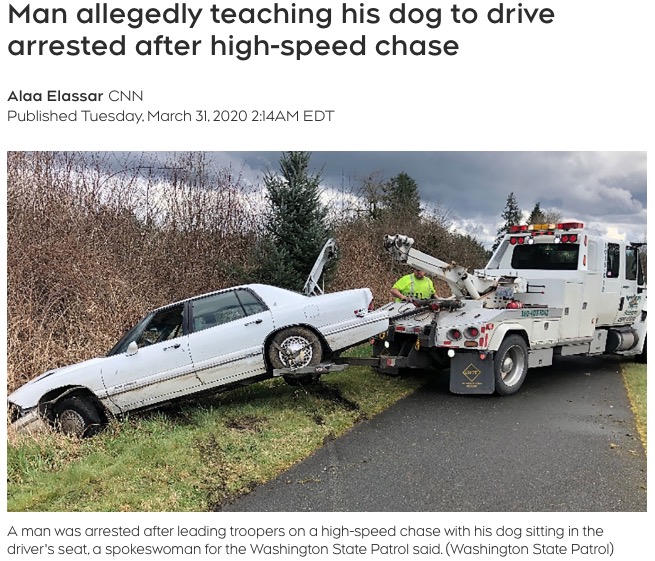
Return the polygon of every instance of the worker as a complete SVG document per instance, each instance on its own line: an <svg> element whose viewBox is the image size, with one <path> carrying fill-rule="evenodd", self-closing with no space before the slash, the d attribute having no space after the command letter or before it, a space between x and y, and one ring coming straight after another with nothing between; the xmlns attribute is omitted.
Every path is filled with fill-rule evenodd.
<svg viewBox="0 0 655 561"><path fill-rule="evenodd" d="M433 282L430 278L426 276L424 271L417 268L411 273L400 278L392 287L391 293L397 303L404 301L410 302L419 299L426 299L436 297L436 293Z"/></svg>

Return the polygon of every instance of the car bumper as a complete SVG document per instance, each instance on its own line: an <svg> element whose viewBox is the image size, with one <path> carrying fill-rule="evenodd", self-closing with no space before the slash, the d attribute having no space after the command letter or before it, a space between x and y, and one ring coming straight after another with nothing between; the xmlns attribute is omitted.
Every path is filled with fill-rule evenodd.
<svg viewBox="0 0 655 561"><path fill-rule="evenodd" d="M39 415L37 408L35 408L28 412L13 422L9 425L9 430L25 434L30 434L46 431L49 427L41 415Z"/></svg>

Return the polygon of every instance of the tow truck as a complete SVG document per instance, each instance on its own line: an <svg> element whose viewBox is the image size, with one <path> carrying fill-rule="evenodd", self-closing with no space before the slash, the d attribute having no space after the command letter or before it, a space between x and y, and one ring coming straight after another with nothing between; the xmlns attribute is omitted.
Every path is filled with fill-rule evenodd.
<svg viewBox="0 0 655 561"><path fill-rule="evenodd" d="M470 272L463 266L445 262L415 249L413 238L398 234L385 237L384 246L396 261L418 268L446 283L452 292L450 297L387 304L391 325L373 341L373 356L380 371L395 375L405 368L450 368L450 389L452 393L513 395L520 390L529 368L549 366L557 356L613 354L632 357L646 363L647 331L647 290L639 255L641 244L592 235L581 222L569 222L512 226L484 268Z"/></svg>

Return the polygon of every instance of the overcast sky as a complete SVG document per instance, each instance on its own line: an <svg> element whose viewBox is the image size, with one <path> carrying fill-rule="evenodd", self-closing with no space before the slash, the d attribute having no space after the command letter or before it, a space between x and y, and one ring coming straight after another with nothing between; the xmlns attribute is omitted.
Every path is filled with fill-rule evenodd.
<svg viewBox="0 0 655 561"><path fill-rule="evenodd" d="M502 221L501 215L510 192L514 193L521 208L528 213L538 201L543 209L560 211L564 219L580 220L599 233L624 235L631 241L646 240L646 152L313 152L311 162L314 171L322 170L323 184L326 188L356 190L363 178L376 171L387 179L403 171L410 175L418 184L423 203L439 205L448 211L457 226L490 246ZM236 172L242 170L246 181L258 184L267 170L277 171L280 152L212 152L212 159L219 165L232 165Z"/></svg>

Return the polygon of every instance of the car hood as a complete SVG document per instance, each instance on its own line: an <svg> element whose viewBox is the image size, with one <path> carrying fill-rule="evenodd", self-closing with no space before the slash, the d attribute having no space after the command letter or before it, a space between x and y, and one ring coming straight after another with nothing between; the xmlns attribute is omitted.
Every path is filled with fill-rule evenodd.
<svg viewBox="0 0 655 561"><path fill-rule="evenodd" d="M84 385L83 377L79 377L75 374L82 374L84 370L106 361L111 357L98 357L92 359L71 365L51 370L29 381L12 393L8 395L8 401L24 408L34 407L42 395L48 391L55 388L67 385Z"/></svg>

